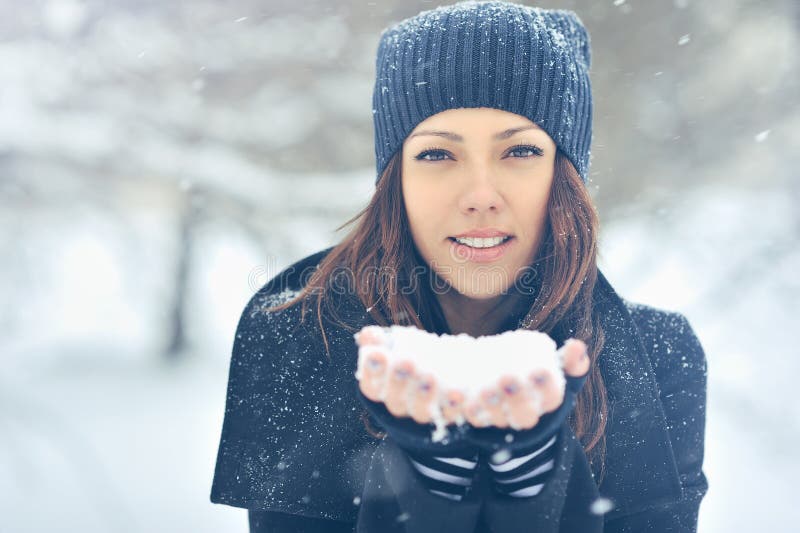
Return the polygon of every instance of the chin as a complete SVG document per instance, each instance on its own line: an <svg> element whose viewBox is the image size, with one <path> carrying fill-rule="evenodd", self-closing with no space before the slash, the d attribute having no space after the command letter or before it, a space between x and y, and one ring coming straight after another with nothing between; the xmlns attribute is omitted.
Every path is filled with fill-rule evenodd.
<svg viewBox="0 0 800 533"><path fill-rule="evenodd" d="M495 293L470 293L466 294L462 293L462 295L471 299L478 300L490 300L496 298L505 294L506 293L500 292Z"/></svg>
<svg viewBox="0 0 800 533"><path fill-rule="evenodd" d="M482 276L478 273L474 273L470 282L469 277L458 280L447 280L451 287L463 296L477 300L487 300L502 296L508 293L508 284L502 276L488 277Z"/></svg>

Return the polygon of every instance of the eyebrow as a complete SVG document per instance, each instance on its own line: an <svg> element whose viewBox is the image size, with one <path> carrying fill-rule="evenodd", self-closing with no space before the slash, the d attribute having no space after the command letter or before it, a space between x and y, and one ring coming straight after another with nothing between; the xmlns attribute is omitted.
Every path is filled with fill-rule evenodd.
<svg viewBox="0 0 800 533"><path fill-rule="evenodd" d="M443 137L456 142L463 142L464 138L462 136L452 132L444 131L426 130L422 130L409 136L408 139L418 136L422 136L429 135ZM521 131L536 129L542 129L536 125L528 125L519 127L507 129L494 135L493 140L501 140L506 139Z"/></svg>

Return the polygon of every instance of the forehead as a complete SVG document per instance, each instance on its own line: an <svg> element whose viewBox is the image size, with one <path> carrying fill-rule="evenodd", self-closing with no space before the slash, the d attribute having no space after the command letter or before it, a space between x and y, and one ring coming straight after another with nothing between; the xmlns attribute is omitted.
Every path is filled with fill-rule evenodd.
<svg viewBox="0 0 800 533"><path fill-rule="evenodd" d="M493 108L479 107L481 108L458 108L448 109L430 116L418 124L412 132L428 127L451 124L462 124L467 125L472 122L481 121L496 124L525 125L538 127L538 125L526 117L504 110Z"/></svg>
<svg viewBox="0 0 800 533"><path fill-rule="evenodd" d="M492 108L456 108L446 110L428 117L417 125L406 138L406 142L432 135L437 135L459 141L467 137L488 137L498 139L506 138L518 131L538 132L547 135L541 127L526 117L503 110Z"/></svg>

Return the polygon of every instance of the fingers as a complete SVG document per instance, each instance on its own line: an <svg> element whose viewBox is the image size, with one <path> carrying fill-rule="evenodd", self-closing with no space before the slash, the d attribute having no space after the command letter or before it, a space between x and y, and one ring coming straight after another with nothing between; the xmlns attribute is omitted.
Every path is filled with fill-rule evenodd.
<svg viewBox="0 0 800 533"><path fill-rule="evenodd" d="M359 381L359 387L364 396L371 400L376 402L383 401L382 393L386 380L386 374L388 357L384 353L376 351L368 355L364 363L363 376Z"/></svg>
<svg viewBox="0 0 800 533"><path fill-rule="evenodd" d="M500 392L497 388L493 388L483 390L480 395L480 400L484 409L485 409L488 414L491 425L502 428L508 427L508 420L503 407L503 398Z"/></svg>
<svg viewBox="0 0 800 533"><path fill-rule="evenodd" d="M435 378L430 374L425 374L416 378L413 383L413 388L410 412L410 416L418 423L425 424L432 421L431 407L434 403L437 396L437 386Z"/></svg>
<svg viewBox="0 0 800 533"><path fill-rule="evenodd" d="M444 395L440 406L443 417L448 424L453 423L459 423L464 415L464 395L461 391L451 390Z"/></svg>
<svg viewBox="0 0 800 533"><path fill-rule="evenodd" d="M386 397L384 401L389 412L396 417L409 416L408 399L409 387L413 377L414 371L414 365L409 361L401 361L394 366L388 378Z"/></svg>
<svg viewBox="0 0 800 533"><path fill-rule="evenodd" d="M466 401L463 412L464 416L469 423L475 427L481 427L494 426L502 428L508 427L508 420L503 403L503 397L498 388L494 387L482 390L477 396Z"/></svg>
<svg viewBox="0 0 800 533"><path fill-rule="evenodd" d="M540 369L533 372L529 375L529 382L532 387L532 393L540 399L539 410L539 414L548 413L557 409L563 401L564 397L564 390L557 382L551 371L546 369Z"/></svg>
<svg viewBox="0 0 800 533"><path fill-rule="evenodd" d="M538 399L534 397L530 390L522 385L520 381L511 376L505 376L499 381L500 387L503 393L507 407L508 419L509 425L516 430L530 429L538 423L539 419Z"/></svg>
<svg viewBox="0 0 800 533"><path fill-rule="evenodd" d="M472 426L480 428L490 426L490 416L486 409L484 408L483 403L480 399L474 399L469 401L465 404L463 413L465 418Z"/></svg>
<svg viewBox="0 0 800 533"><path fill-rule="evenodd" d="M526 386L513 376L505 376L499 380L498 387L485 389L474 399L468 400L464 408L464 416L471 425L480 428L490 426L501 428L511 427L518 430L529 429L537 424L541 414L554 410L562 403L564 394L548 371L537 371L530 376L530 383Z"/></svg>
<svg viewBox="0 0 800 533"><path fill-rule="evenodd" d="M363 394L372 401L384 402L387 409L393 416L400 417L411 416L416 422L425 424L432 421L431 407L436 400L438 393L438 389L435 378L430 374L416 375L413 363L405 360L388 369L388 358L383 352L374 351L365 358L363 377L359 382L359 386Z"/></svg>
<svg viewBox="0 0 800 533"><path fill-rule="evenodd" d="M355 335L355 339L358 346L362 346L379 345L385 343L385 335L382 328L378 326L366 326L357 333Z"/></svg>
<svg viewBox="0 0 800 533"><path fill-rule="evenodd" d="M587 351L588 347L583 341L571 338L567 340L560 350L562 353L564 371L567 375L575 377L582 376L587 373L590 367L590 362Z"/></svg>
<svg viewBox="0 0 800 533"><path fill-rule="evenodd" d="M541 415L552 412L558 409L564 401L565 393L556 376L549 369L539 369L529 374L528 379L529 388L518 382L511 376L506 376L499 381L499 385L504 394L508 422L513 429L528 429L537 424ZM586 343L577 339L568 339L559 351L562 358L564 373L571 377L578 377L583 376L589 371L590 365Z"/></svg>

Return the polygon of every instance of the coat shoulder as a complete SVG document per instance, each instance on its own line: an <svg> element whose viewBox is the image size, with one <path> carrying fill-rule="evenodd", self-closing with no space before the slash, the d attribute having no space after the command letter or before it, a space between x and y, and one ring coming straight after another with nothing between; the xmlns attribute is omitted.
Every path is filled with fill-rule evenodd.
<svg viewBox="0 0 800 533"><path fill-rule="evenodd" d="M686 320L685 316L679 312L660 308L629 300L621 296L621 299L636 323L640 328L647 321L654 325L661 321L666 321L674 323Z"/></svg>
<svg viewBox="0 0 800 533"><path fill-rule="evenodd" d="M298 310L302 301L298 301L297 304L281 310L272 309L297 298L316 270L319 264L332 248L327 248L303 258L286 267L268 281L250 298L242 312L237 328L237 338L250 330L262 330L267 326L273 329L277 327L296 326L299 322ZM309 300L308 294L304 300Z"/></svg>
<svg viewBox="0 0 800 533"><path fill-rule="evenodd" d="M284 299L288 299L290 292L298 293L305 285L316 270L319 264L332 249L332 246L300 259L286 267L264 284L250 301L248 305L265 297L277 300ZM286 293L282 296L278 297L281 293Z"/></svg>
<svg viewBox="0 0 800 533"><path fill-rule="evenodd" d="M657 374L660 369L664 370L674 368L690 369L705 374L707 370L705 354L698 338L688 320L682 313L659 308L623 299L623 303L630 314L646 349Z"/></svg>
<svg viewBox="0 0 800 533"><path fill-rule="evenodd" d="M235 334L230 364L225 411L211 494L211 502L259 510L270 510L334 520L353 520L352 498L359 493L358 482L363 476L361 450L371 451L365 431L359 431L358 404L350 386L354 355L343 350L325 351L314 317L310 313L303 319L301 309L304 299L279 311L272 307L294 300L327 250L323 250L289 266L260 288L244 308ZM343 334L336 334L341 347Z"/></svg>

